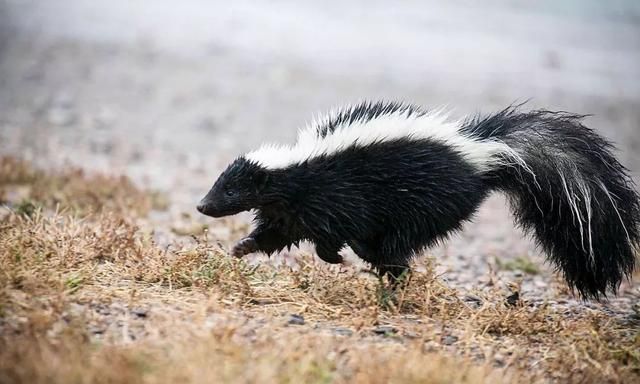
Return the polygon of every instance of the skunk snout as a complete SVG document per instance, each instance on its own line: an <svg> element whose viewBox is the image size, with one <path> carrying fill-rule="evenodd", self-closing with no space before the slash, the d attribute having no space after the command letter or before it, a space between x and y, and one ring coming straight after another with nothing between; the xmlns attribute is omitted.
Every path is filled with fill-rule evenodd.
<svg viewBox="0 0 640 384"><path fill-rule="evenodd" d="M226 210L222 209L218 202L205 198L199 202L196 208L202 214L212 217L216 218L225 216L229 214Z"/></svg>
<svg viewBox="0 0 640 384"><path fill-rule="evenodd" d="M217 211L215 208L215 204L214 204L209 200L205 198L198 203L197 208L198 212L205 215L215 217L217 216Z"/></svg>

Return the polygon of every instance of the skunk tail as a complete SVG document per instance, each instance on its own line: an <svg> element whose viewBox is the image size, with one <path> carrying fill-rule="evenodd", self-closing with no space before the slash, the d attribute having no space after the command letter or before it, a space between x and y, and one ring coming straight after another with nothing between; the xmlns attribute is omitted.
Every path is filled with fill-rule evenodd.
<svg viewBox="0 0 640 384"><path fill-rule="evenodd" d="M623 279L632 275L636 261L636 250L640 240L640 202L627 169L614 158L611 144L581 123L582 115L541 110L522 113L515 107L510 107L494 115L465 122L461 131L476 140L502 142L512 150L510 158L496 157L494 167L483 174L493 189L505 192L509 198L518 224L528 232L533 233L537 242L547 254L549 259L563 275L570 287L577 290L583 298L598 298L610 291L615 292Z"/></svg>

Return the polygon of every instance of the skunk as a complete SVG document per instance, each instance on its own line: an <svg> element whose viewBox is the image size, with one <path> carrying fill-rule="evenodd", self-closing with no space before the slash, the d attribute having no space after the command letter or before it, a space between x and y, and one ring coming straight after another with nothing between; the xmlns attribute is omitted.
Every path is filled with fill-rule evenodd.
<svg viewBox="0 0 640 384"><path fill-rule="evenodd" d="M636 263L636 250L640 240L640 202L628 170L615 159L609 142L581 123L583 115L543 110L521 112L519 106L512 106L492 115L452 122L440 112L425 110L413 105L394 102L366 102L333 112L300 131L295 146L267 145L235 159L221 175L196 208L205 215L219 217L253 209L256 213L254 231L235 245L231 253L238 258L253 252L274 253L305 239L314 243L319 257L327 263L341 263L340 250L346 245L383 275L396 279L406 270L413 255L461 229L491 192L500 191L508 197L518 225L532 234L571 288L585 298L598 298L618 288L624 277L630 278Z"/></svg>

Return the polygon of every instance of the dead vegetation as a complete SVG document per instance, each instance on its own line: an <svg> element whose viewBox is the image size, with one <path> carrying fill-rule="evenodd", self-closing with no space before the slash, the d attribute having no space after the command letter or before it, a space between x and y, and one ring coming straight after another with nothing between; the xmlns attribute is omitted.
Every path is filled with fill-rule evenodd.
<svg viewBox="0 0 640 384"><path fill-rule="evenodd" d="M153 198L124 178L89 174L77 170L45 173L12 158L0 160L0 189L8 207L0 216L0 382L116 383L121 382L269 382L456 383L556 381L567 382L634 382L640 380L640 325L632 314L613 316L599 308L570 308L550 303L529 303L497 287L468 294L449 289L435 273L431 260L423 272L414 272L403 290L392 292L374 276L348 268L328 267L302 252L295 268L253 265L228 257L212 235L200 235L193 241L175 240L168 248L156 245L153 234L140 228L138 219L153 207Z"/></svg>
<svg viewBox="0 0 640 384"><path fill-rule="evenodd" d="M40 206L51 208L62 207L68 213L75 215L85 215L98 212L109 212L135 216L143 215L153 208L164 208L165 201L159 193L144 192L135 187L129 179L123 176L113 176L101 174L95 174L87 175L81 168L71 167L54 173L36 169L26 162L12 157L0 157L0 203L7 202L12 202L16 211L30 213Z"/></svg>

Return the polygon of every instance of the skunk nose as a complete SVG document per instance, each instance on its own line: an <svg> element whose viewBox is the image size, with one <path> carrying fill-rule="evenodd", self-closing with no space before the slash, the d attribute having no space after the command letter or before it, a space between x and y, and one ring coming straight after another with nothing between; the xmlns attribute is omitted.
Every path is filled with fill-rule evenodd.
<svg viewBox="0 0 640 384"><path fill-rule="evenodd" d="M202 202L200 202L199 204L198 202L197 209L200 213L204 213L206 206L206 204Z"/></svg>

